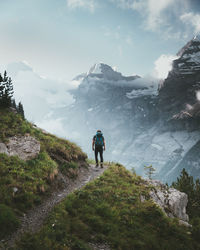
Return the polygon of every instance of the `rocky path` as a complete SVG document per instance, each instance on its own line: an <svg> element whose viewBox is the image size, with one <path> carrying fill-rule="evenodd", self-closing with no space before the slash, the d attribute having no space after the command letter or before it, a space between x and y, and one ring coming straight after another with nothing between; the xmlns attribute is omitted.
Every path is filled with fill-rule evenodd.
<svg viewBox="0 0 200 250"><path fill-rule="evenodd" d="M61 177L63 181L65 186L64 189L55 192L47 199L40 205L27 212L21 219L21 225L16 232L9 237L4 243L4 247L0 247L0 249L5 250L9 249L9 248L14 246L14 244L25 232L29 232L34 233L38 231L43 224L45 220L49 213L55 205L61 202L67 195L80 188L87 184L87 183L101 175L107 168L105 165L104 168L97 167L96 169L94 165L90 165L88 169L84 168L81 168L77 179L73 181L71 180L66 180L64 176L59 176Z"/></svg>

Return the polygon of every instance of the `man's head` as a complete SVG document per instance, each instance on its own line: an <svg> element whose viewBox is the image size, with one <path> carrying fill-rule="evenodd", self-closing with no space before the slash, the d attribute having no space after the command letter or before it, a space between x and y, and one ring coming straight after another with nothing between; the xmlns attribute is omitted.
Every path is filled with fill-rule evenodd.
<svg viewBox="0 0 200 250"><path fill-rule="evenodd" d="M102 136L102 134L101 130L97 130L96 135L98 136Z"/></svg>

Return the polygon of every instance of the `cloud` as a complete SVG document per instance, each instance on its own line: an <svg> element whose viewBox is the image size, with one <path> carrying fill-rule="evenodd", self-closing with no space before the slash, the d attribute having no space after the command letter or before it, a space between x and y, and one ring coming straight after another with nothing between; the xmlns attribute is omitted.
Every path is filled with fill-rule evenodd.
<svg viewBox="0 0 200 250"><path fill-rule="evenodd" d="M69 137L69 135L67 133L66 129L64 127L64 123L62 119L60 118L55 119L49 118L50 119L46 118L45 120L45 118L42 120L36 121L37 126L44 129L50 133L60 136L65 137Z"/></svg>
<svg viewBox="0 0 200 250"><path fill-rule="evenodd" d="M160 1L154 0L109 0L112 2L122 9L130 9L134 11L136 11L140 13L144 21L143 23L143 27L148 30L155 32L159 32L163 34L164 34L163 38L173 38L177 39L177 36L172 35L170 34L175 32L175 28L171 28L172 26L172 22L175 23L180 23L180 16L184 14L188 9L190 5L190 4L189 0L158 0ZM179 33L178 38L180 38L180 34Z"/></svg>
<svg viewBox="0 0 200 250"><path fill-rule="evenodd" d="M16 102L22 101L27 119L28 119L34 122L36 121L43 120L44 117L48 115L53 111L59 108L62 108L74 102L73 97L66 91L72 88L71 83L62 82L58 80L54 80L42 77L35 72L31 67L31 66L24 62L16 62L8 65L7 67L8 75L12 77L14 88Z"/></svg>
<svg viewBox="0 0 200 250"><path fill-rule="evenodd" d="M106 26L102 26L101 29L103 33L104 36L114 40L118 42L119 41L124 44L129 46L133 45L133 42L132 35L129 31L128 35L125 31L124 33L123 27L122 29L118 24L118 26L113 28ZM120 50L121 52L118 54L122 54L121 51L123 50L119 49L120 46L118 46L118 51Z"/></svg>
<svg viewBox="0 0 200 250"><path fill-rule="evenodd" d="M197 91L196 93L196 97L199 102L200 100L200 91Z"/></svg>
<svg viewBox="0 0 200 250"><path fill-rule="evenodd" d="M83 8L89 10L90 12L94 12L96 8L96 2L93 0L67 0L67 4L68 8L73 9L79 8Z"/></svg>
<svg viewBox="0 0 200 250"><path fill-rule="evenodd" d="M192 27L194 31L194 33L196 33L200 32L200 14L195 14L192 12L187 12L180 16L180 20L190 28Z"/></svg>
<svg viewBox="0 0 200 250"><path fill-rule="evenodd" d="M123 50L121 45L118 45L118 52L119 56L122 56L123 54Z"/></svg>
<svg viewBox="0 0 200 250"><path fill-rule="evenodd" d="M146 18L145 23L147 29L155 31L164 21L163 18L163 11L165 10L173 4L173 3L178 0L158 0L160 1L154 0L131 0L133 1L127 0L115 0L118 2L118 6L122 7L123 8L127 8L138 11L139 12Z"/></svg>
<svg viewBox="0 0 200 250"><path fill-rule="evenodd" d="M125 40L128 45L132 45L133 43L133 42L130 36L127 36L126 40Z"/></svg>
<svg viewBox="0 0 200 250"><path fill-rule="evenodd" d="M154 71L154 76L160 79L165 79L167 77L168 73L172 68L172 64L173 60L177 59L177 56L171 55L164 55L164 54L160 56L154 63L155 66Z"/></svg>

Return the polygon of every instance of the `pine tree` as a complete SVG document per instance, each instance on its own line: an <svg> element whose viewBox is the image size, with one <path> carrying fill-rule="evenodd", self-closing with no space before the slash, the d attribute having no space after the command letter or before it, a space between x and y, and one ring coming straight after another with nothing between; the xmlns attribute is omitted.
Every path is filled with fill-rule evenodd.
<svg viewBox="0 0 200 250"><path fill-rule="evenodd" d="M189 194L191 194L189 195L193 197L194 193L194 181L192 176L189 176L189 175L186 171L184 167L181 173L180 177L177 178L177 181L172 183L172 186L177 189L181 191L182 192L184 192Z"/></svg>
<svg viewBox="0 0 200 250"><path fill-rule="evenodd" d="M0 107L3 106L3 100L4 86L2 75L0 73Z"/></svg>
<svg viewBox="0 0 200 250"><path fill-rule="evenodd" d="M147 173L145 173L150 180L152 180L152 175L154 174L155 170L152 166L152 165L148 166L144 166L145 172Z"/></svg>
<svg viewBox="0 0 200 250"><path fill-rule="evenodd" d="M25 118L23 106L21 102L19 102L17 109L18 112L22 117L24 120Z"/></svg>
<svg viewBox="0 0 200 250"><path fill-rule="evenodd" d="M11 107L12 99L14 91L13 90L13 86L11 78L7 76L7 72L5 70L3 78L1 75L0 80L0 106L5 107Z"/></svg>
<svg viewBox="0 0 200 250"><path fill-rule="evenodd" d="M184 168L183 169L179 178L177 178L177 181L172 183L172 187L176 188L177 189L182 192L186 193L188 196L188 200L187 211L189 215L191 218L196 216L200 217L200 181L198 178L194 183L194 181L193 177L188 174Z"/></svg>
<svg viewBox="0 0 200 250"><path fill-rule="evenodd" d="M16 99L12 99L11 103L11 107L15 109L17 112L17 106L15 100Z"/></svg>

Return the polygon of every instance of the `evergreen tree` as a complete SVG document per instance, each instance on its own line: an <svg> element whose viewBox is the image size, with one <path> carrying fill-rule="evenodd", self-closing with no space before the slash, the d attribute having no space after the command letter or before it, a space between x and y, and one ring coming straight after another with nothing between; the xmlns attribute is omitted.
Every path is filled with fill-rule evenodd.
<svg viewBox="0 0 200 250"><path fill-rule="evenodd" d="M3 104L3 100L4 86L3 79L0 73L0 108Z"/></svg>
<svg viewBox="0 0 200 250"><path fill-rule="evenodd" d="M177 181L172 183L172 187L176 188L177 189L182 192L186 193L188 196L188 202L187 209L188 213L191 218L196 216L200 217L200 181L198 178L194 183L194 181L193 177L188 174L184 168L183 169L179 178L177 178Z"/></svg>
<svg viewBox="0 0 200 250"><path fill-rule="evenodd" d="M11 107L15 109L16 109L17 112L17 106L15 100L16 99L12 99L11 103Z"/></svg>
<svg viewBox="0 0 200 250"><path fill-rule="evenodd" d="M18 112L22 117L24 120L25 118L23 106L21 102L19 102L17 109Z"/></svg>
<svg viewBox="0 0 200 250"><path fill-rule="evenodd" d="M5 107L11 107L12 99L14 91L13 90L13 86L11 78L7 76L7 72L5 70L3 78L1 75L0 80L0 106Z"/></svg>
<svg viewBox="0 0 200 250"><path fill-rule="evenodd" d="M172 183L172 186L177 189L181 191L182 192L189 193L191 197L192 196L194 195L194 181L192 176L189 176L189 175L186 171L184 167L181 173L180 177L177 178L177 181Z"/></svg>
<svg viewBox="0 0 200 250"><path fill-rule="evenodd" d="M144 165L145 173L150 180L152 180L152 175L153 175L155 171L155 167L154 169L152 165L149 166L145 166Z"/></svg>

